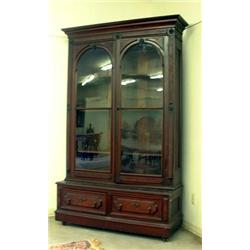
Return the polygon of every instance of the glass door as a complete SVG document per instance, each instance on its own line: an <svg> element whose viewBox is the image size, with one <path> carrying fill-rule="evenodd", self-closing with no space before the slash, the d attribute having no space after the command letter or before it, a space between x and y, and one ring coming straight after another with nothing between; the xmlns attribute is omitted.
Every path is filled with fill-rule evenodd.
<svg viewBox="0 0 250 250"><path fill-rule="evenodd" d="M119 176L120 180L129 180L129 176L138 176L150 178L150 176L155 177L162 177L163 147L163 100L164 82L163 59L161 50L155 43L142 39L129 45L122 55L121 64L120 100L119 115L119 133L120 147L119 151L120 172ZM137 177L136 181L140 183L139 179Z"/></svg>
<svg viewBox="0 0 250 250"><path fill-rule="evenodd" d="M111 100L112 62L109 53L103 47L93 47L84 51L80 57L77 64L77 71L76 84L77 88L76 105L76 130L75 139L76 143L75 164L75 169L80 170L110 172L111 166Z"/></svg>

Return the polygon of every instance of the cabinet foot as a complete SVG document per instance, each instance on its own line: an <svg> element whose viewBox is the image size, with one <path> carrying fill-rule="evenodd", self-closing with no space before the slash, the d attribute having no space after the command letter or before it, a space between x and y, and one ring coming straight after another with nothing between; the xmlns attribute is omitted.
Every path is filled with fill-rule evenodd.
<svg viewBox="0 0 250 250"><path fill-rule="evenodd" d="M168 241L168 237L162 237L162 239L161 237L162 241L167 242Z"/></svg>
<svg viewBox="0 0 250 250"><path fill-rule="evenodd" d="M62 225L64 225L64 226L68 224L64 221L62 221Z"/></svg>

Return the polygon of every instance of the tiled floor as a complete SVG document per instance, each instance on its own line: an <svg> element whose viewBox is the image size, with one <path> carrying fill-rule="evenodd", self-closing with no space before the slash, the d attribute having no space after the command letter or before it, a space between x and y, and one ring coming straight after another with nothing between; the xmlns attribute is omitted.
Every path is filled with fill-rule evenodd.
<svg viewBox="0 0 250 250"><path fill-rule="evenodd" d="M49 244L58 243L63 243L75 241L86 240L91 240L96 239L100 241L102 246L105 250L201 250L202 247L200 242L195 235L183 229L178 230L166 243L159 238L148 237L130 234L121 233L97 229L94 229L80 226L72 225L67 225L63 226L61 222L55 221L54 217L49 217Z"/></svg>

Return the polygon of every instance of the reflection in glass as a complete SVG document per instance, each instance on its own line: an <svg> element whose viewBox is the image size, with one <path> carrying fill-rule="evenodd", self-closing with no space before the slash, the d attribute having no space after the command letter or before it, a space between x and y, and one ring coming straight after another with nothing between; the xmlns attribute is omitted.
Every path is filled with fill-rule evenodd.
<svg viewBox="0 0 250 250"><path fill-rule="evenodd" d="M129 107L138 108L162 107L163 89L163 74L162 59L159 51L154 45L144 42L130 47L125 54L122 60L122 67L121 71L122 76L121 83L121 103L122 107L129 108Z"/></svg>
<svg viewBox="0 0 250 250"><path fill-rule="evenodd" d="M77 110L77 117L76 140L76 169L99 170L103 171L107 171L110 167L110 122L110 111L105 110L103 111L85 111Z"/></svg>
<svg viewBox="0 0 250 250"><path fill-rule="evenodd" d="M102 48L96 48L90 49L83 53L78 63L77 68L77 106L84 108L94 108L111 107L111 77L112 63L110 58L107 52Z"/></svg>
<svg viewBox="0 0 250 250"><path fill-rule="evenodd" d="M122 122L121 135L121 164L122 172L130 173L147 174L161 174L161 166L162 138L162 110L131 110L129 111L121 111Z"/></svg>

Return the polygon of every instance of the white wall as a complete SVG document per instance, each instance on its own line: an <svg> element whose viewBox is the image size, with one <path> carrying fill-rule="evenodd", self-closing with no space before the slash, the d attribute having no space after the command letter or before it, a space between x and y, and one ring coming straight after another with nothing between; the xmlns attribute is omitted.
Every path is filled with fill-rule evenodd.
<svg viewBox="0 0 250 250"><path fill-rule="evenodd" d="M67 49L68 51L67 39L61 28L114 21L155 16L177 14L181 14L186 21L190 24L201 22L200 1L178 1L174 2L166 1L111 1L53 0L49 0L49 10L50 24L49 28L50 64L50 78L51 82L49 88L50 95L49 146L49 215L53 215L56 205L56 187L55 182L64 179L66 166L66 103L67 81ZM201 72L201 24L198 24L184 31L183 48L184 90L184 109L183 140L184 144L183 149L183 179L184 189L183 204L184 226L195 233L201 236Z"/></svg>
<svg viewBox="0 0 250 250"><path fill-rule="evenodd" d="M66 124L67 78L67 64L68 42L65 37L51 36L50 34L49 41L49 81L50 79L49 87L49 149L48 160L49 186L49 202L49 215L52 215L56 207L56 187L55 182L61 180L65 179L66 167Z"/></svg>
<svg viewBox="0 0 250 250"><path fill-rule="evenodd" d="M183 192L183 201L184 227L201 236L201 157L202 150L201 145L201 137L202 133L201 118L202 103L201 88L201 25L200 23L188 29L184 32L183 43L183 119L183 146L183 183L184 187Z"/></svg>

